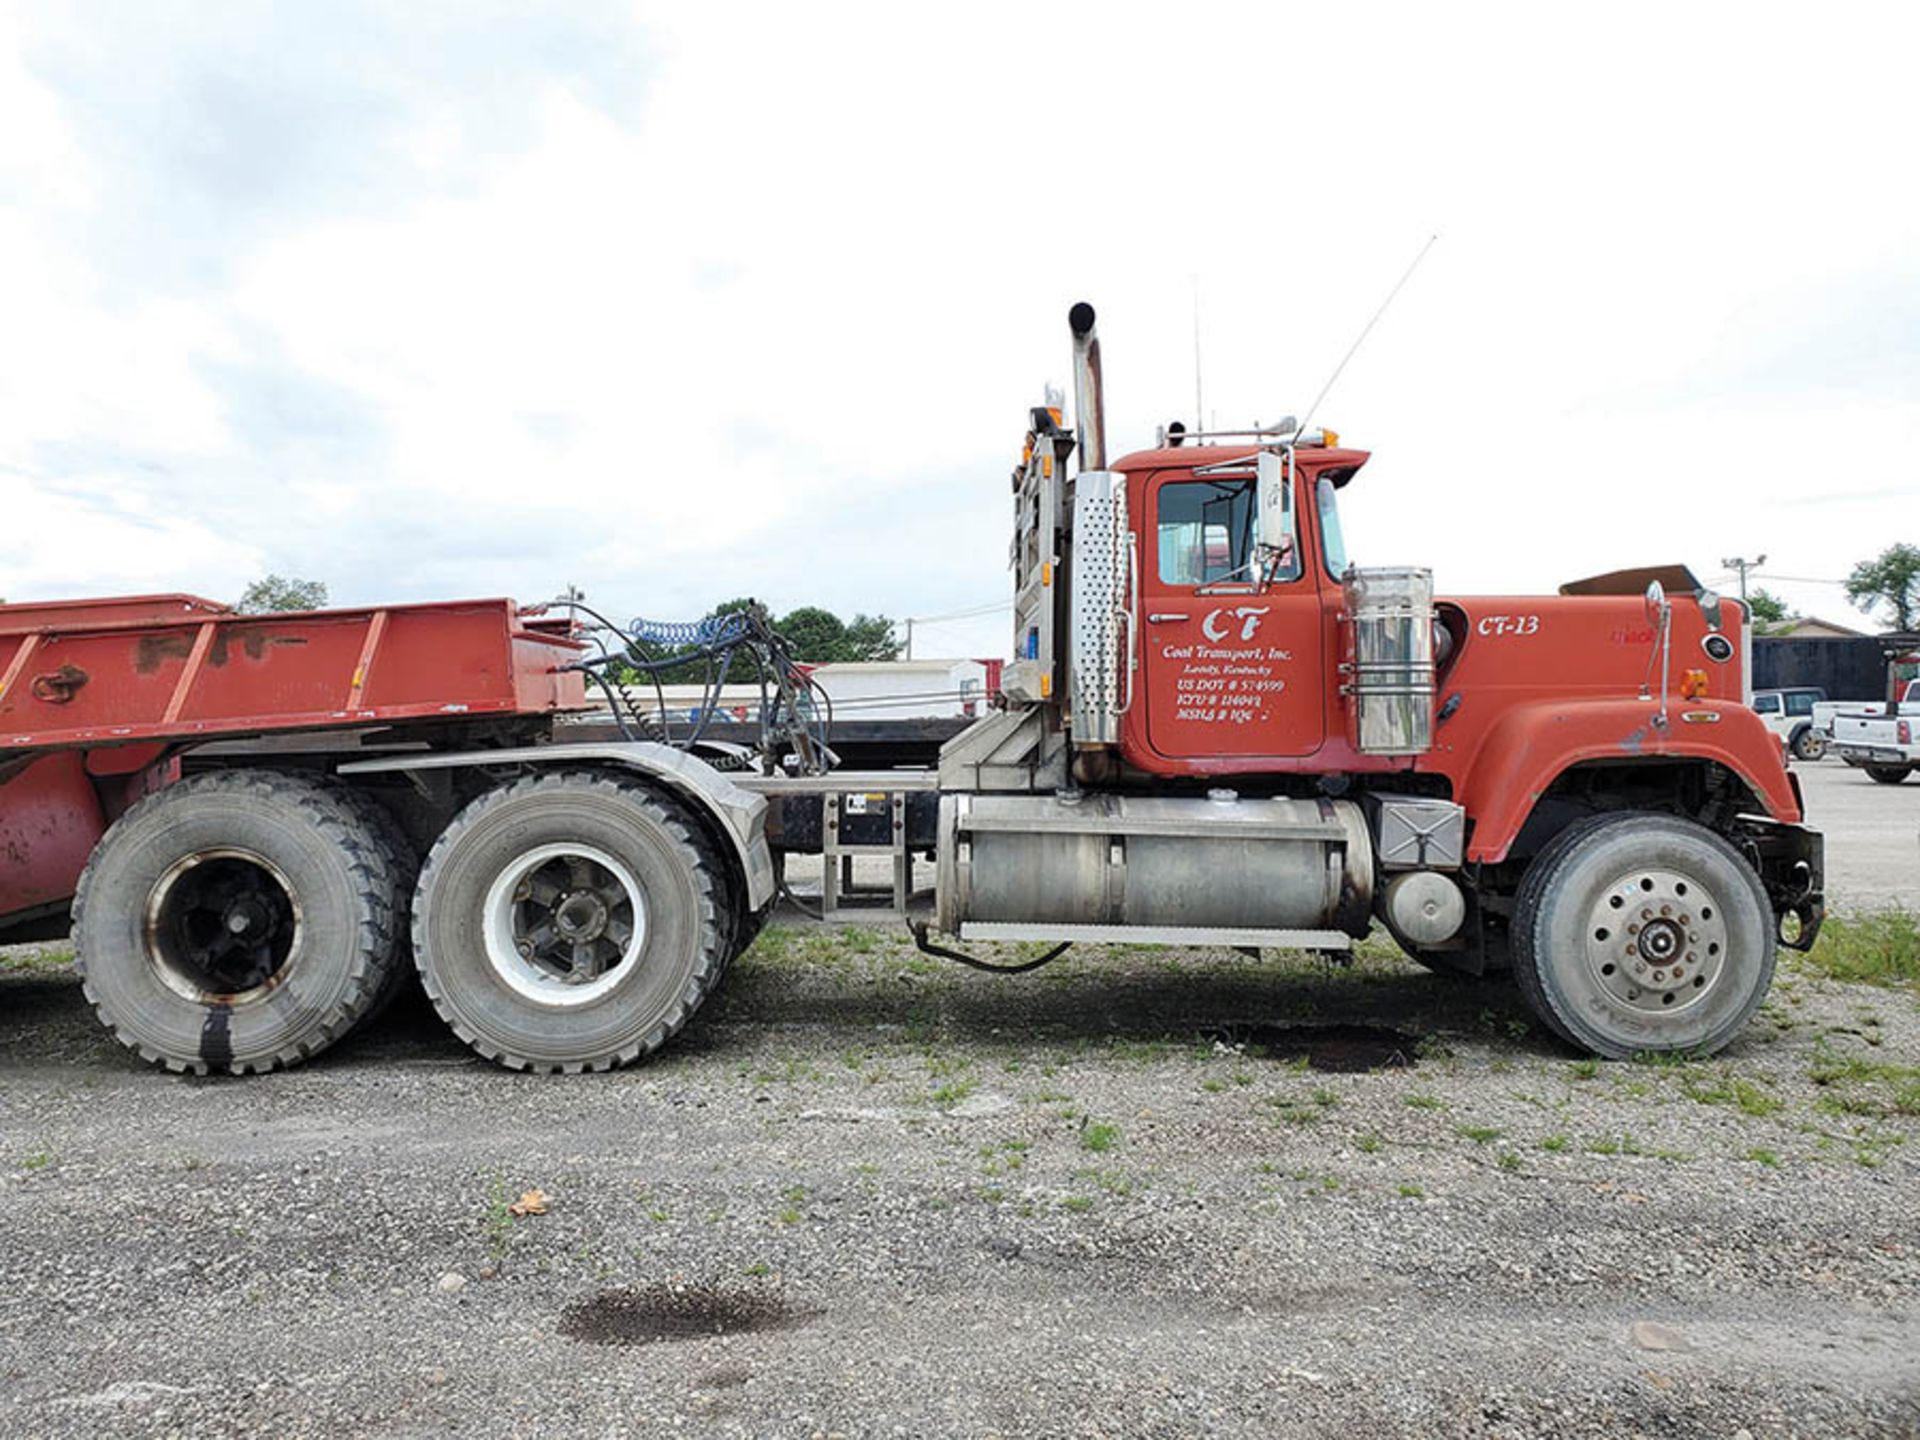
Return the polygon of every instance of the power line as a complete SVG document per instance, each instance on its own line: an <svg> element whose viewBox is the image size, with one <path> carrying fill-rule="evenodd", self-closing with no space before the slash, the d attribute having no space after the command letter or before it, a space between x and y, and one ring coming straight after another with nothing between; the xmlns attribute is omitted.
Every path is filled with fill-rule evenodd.
<svg viewBox="0 0 1920 1440"><path fill-rule="evenodd" d="M966 609L938 614L906 617L916 623L928 624L944 621L971 618L1013 608L1013 601L1009 599L974 606Z"/></svg>
<svg viewBox="0 0 1920 1440"><path fill-rule="evenodd" d="M1738 573L1739 578L1740 598L1743 604L1748 601L1748 572L1754 570L1764 563L1767 557L1764 553L1750 561L1742 557L1723 558L1722 563L1730 571Z"/></svg>

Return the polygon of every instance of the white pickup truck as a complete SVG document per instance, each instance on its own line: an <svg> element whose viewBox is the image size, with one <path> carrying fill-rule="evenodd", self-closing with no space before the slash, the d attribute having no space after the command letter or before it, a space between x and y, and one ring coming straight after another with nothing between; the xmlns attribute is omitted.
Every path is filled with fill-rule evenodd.
<svg viewBox="0 0 1920 1440"><path fill-rule="evenodd" d="M1864 716L1883 716L1886 712L1885 700L1827 701L1822 697L1813 704L1811 712L1811 727L1828 745L1834 740L1836 719L1841 715ZM1907 682L1903 687L1896 714L1909 717L1920 717L1920 678ZM1755 692L1756 704L1763 692ZM1818 758L1803 756L1799 758Z"/></svg>
<svg viewBox="0 0 1920 1440"><path fill-rule="evenodd" d="M1881 706L1874 710L1847 710L1832 716L1832 749L1847 763L1864 769L1872 780L1895 785L1920 769L1920 745L1915 742L1920 733L1920 680L1909 682L1897 707Z"/></svg>
<svg viewBox="0 0 1920 1440"><path fill-rule="evenodd" d="M1808 761L1818 760L1825 754L1831 731L1819 724L1819 711L1861 708L1865 706L1844 706L1826 701L1826 691L1817 687L1790 687L1786 688L1755 690L1750 703L1767 729L1777 736L1796 759Z"/></svg>

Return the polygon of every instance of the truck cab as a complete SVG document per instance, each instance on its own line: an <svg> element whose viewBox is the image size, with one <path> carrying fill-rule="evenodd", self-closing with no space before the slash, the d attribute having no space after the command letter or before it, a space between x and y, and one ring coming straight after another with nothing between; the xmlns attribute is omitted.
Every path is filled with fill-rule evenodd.
<svg viewBox="0 0 1920 1440"><path fill-rule="evenodd" d="M1719 1048L1759 1002L1777 944L1810 945L1822 917L1820 850L1776 738L1748 703L1748 613L1673 564L1573 580L1552 595L1436 596L1424 567L1359 565L1339 515L1342 492L1361 478L1369 453L1289 421L1250 431L1199 433L1168 425L1155 446L1108 461L1092 309L1074 307L1076 430L1066 430L1058 401L1036 409L1015 476L1015 658L1004 679L1010 710L942 751L940 927L961 938L1338 947L1376 919L1423 965L1472 973L1511 968L1549 1028L1598 1053Z"/></svg>

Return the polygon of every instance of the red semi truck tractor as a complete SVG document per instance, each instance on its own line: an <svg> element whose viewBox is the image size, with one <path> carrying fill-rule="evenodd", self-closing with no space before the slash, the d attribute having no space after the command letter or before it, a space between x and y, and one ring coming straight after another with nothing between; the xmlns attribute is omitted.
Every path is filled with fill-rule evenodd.
<svg viewBox="0 0 1920 1440"><path fill-rule="evenodd" d="M892 905L906 915L917 858L936 862L933 913L911 923L923 949L979 965L969 942L1134 943L1344 952L1377 922L1423 966L1468 974L1508 970L1547 1027L1590 1053L1713 1052L1736 1038L1768 990L1779 945L1810 946L1822 918L1822 850L1776 740L1749 708L1748 617L1675 566L1597 577L1546 596L1434 598L1428 571L1354 564L1338 512L1369 455L1287 422L1252 432L1201 434L1170 425L1154 449L1107 458L1093 311L1073 307L1075 429L1057 405L1036 407L1013 479L1015 632L996 707L913 769L837 769L822 714L774 632L753 613L671 634L500 600L259 616L183 596L0 607L0 941L71 932L88 999L124 1044L171 1070L254 1072L300 1061L348 1032L416 971L440 1014L477 1051L508 1066L545 1071L609 1068L648 1055L682 1026L766 919L791 856L822 856L829 913L844 905L853 856L893 859ZM667 639L725 669L744 648L767 686L758 748L649 728L637 641ZM591 702L611 710L615 739L568 722Z"/></svg>

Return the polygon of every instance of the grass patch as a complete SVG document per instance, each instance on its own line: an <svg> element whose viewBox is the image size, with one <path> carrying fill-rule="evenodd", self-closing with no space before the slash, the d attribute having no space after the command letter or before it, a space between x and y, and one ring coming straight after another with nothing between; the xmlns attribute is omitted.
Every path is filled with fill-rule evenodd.
<svg viewBox="0 0 1920 1440"><path fill-rule="evenodd" d="M935 1106L942 1108L948 1108L967 1098L973 1091L974 1087L972 1081L965 1079L957 1079L943 1085L931 1092L930 1099Z"/></svg>
<svg viewBox="0 0 1920 1440"><path fill-rule="evenodd" d="M1538 1145L1541 1149L1553 1153L1564 1153L1572 1148L1572 1140L1567 1134L1557 1133L1542 1138Z"/></svg>
<svg viewBox="0 0 1920 1440"><path fill-rule="evenodd" d="M1501 1137L1504 1132L1498 1127L1478 1125L1465 1125L1457 1127L1458 1134L1479 1144L1485 1144Z"/></svg>
<svg viewBox="0 0 1920 1440"><path fill-rule="evenodd" d="M1683 1081L1683 1091L1697 1103L1732 1107L1748 1117L1761 1118L1777 1113L1784 1108L1786 1103L1759 1084L1724 1073L1714 1081L1692 1076Z"/></svg>
<svg viewBox="0 0 1920 1440"><path fill-rule="evenodd" d="M1828 916L1813 951L1792 961L1797 968L1843 982L1893 986L1920 985L1920 914L1896 907L1851 916Z"/></svg>
<svg viewBox="0 0 1920 1440"><path fill-rule="evenodd" d="M1104 1153L1112 1149L1120 1138L1120 1130L1118 1126L1110 1123L1093 1123L1085 1126L1081 1131L1080 1142L1083 1148L1094 1153Z"/></svg>
<svg viewBox="0 0 1920 1440"><path fill-rule="evenodd" d="M1685 1163L1693 1157L1684 1152L1642 1145L1630 1132L1623 1131L1618 1134L1601 1136L1587 1142L1584 1148L1588 1153L1603 1156L1629 1156L1659 1159L1675 1163Z"/></svg>
<svg viewBox="0 0 1920 1440"><path fill-rule="evenodd" d="M0 954L0 973L53 973L70 969L74 959L73 951L69 948L25 950L9 954Z"/></svg>
<svg viewBox="0 0 1920 1440"><path fill-rule="evenodd" d="M1404 1198L1423 1198L1426 1193L1423 1186L1415 1182L1402 1182L1398 1187L1398 1194Z"/></svg>
<svg viewBox="0 0 1920 1440"><path fill-rule="evenodd" d="M1778 1168L1780 1164L1780 1157L1775 1151L1761 1147L1755 1147L1747 1151L1744 1158L1755 1163L1771 1168Z"/></svg>
<svg viewBox="0 0 1920 1440"><path fill-rule="evenodd" d="M1082 1169L1074 1172L1075 1178L1091 1182L1107 1192L1123 1198L1132 1194L1136 1186L1131 1178L1118 1170Z"/></svg>
<svg viewBox="0 0 1920 1440"><path fill-rule="evenodd" d="M496 1175L492 1179L482 1221L482 1229L489 1257L496 1262L504 1259L511 1245L512 1227L509 1191L503 1176Z"/></svg>
<svg viewBox="0 0 1920 1440"><path fill-rule="evenodd" d="M1920 1116L1920 1066L1841 1056L1823 1045L1810 1068L1809 1077L1824 1092L1816 1102L1817 1109L1834 1114L1876 1116Z"/></svg>
<svg viewBox="0 0 1920 1440"><path fill-rule="evenodd" d="M1435 1095L1424 1093L1414 1093L1405 1097L1405 1104L1410 1108L1431 1110L1442 1108L1443 1102Z"/></svg>

